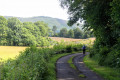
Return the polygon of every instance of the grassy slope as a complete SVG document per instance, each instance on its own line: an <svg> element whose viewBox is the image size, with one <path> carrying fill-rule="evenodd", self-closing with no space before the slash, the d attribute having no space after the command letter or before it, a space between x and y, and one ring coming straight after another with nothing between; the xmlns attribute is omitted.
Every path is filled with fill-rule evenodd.
<svg viewBox="0 0 120 80"><path fill-rule="evenodd" d="M38 16L34 17L27 17L29 18L16 17L22 22L30 22L43 21L48 24L48 25L52 30L52 28L55 24L57 26L57 30L59 30L64 27L66 27L68 29L72 29L77 26L75 25L72 26L74 27L70 27L67 25L67 21L65 20L60 19L56 18L49 17L43 16ZM3 16L7 19L11 17L13 16ZM82 29L82 28L81 27L81 29Z"/></svg>
<svg viewBox="0 0 120 80"><path fill-rule="evenodd" d="M87 56L84 58L84 63L91 69L100 75L106 79L104 80L120 80L120 71L119 70L107 67L99 66L97 62L91 59Z"/></svg>
<svg viewBox="0 0 120 80"><path fill-rule="evenodd" d="M0 58L5 59L5 60L9 58L13 58L18 55L19 55L19 52L25 50L26 47L22 47L12 46L0 46Z"/></svg>

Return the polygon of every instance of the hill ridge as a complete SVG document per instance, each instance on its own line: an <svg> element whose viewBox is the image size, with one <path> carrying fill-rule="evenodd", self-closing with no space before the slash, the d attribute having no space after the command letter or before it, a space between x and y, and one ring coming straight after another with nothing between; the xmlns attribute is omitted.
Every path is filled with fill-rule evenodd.
<svg viewBox="0 0 120 80"><path fill-rule="evenodd" d="M27 18L21 17L16 17L22 22L30 22L43 21L48 24L48 26L52 29L53 26L56 26L58 31L62 28L64 28L64 27L68 29L72 29L78 26L76 24L71 27L70 28L67 24L67 20L60 19L58 18L54 18L46 16L35 16L33 17L25 17ZM7 19L11 17L15 17L13 16L4 16L6 19ZM82 29L82 28L83 27L79 28Z"/></svg>

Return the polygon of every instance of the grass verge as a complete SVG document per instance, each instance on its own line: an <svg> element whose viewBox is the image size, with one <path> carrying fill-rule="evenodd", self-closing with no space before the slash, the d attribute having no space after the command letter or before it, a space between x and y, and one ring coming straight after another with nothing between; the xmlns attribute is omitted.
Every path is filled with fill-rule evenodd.
<svg viewBox="0 0 120 80"><path fill-rule="evenodd" d="M83 78L87 77L85 75L81 74L77 76L79 76L79 77Z"/></svg>
<svg viewBox="0 0 120 80"><path fill-rule="evenodd" d="M90 59L88 54L84 59L84 62L86 65L87 66L92 70L103 77L104 78L106 79L104 80L120 80L120 70L107 67L101 66L100 67L96 61L91 59L91 57Z"/></svg>
<svg viewBox="0 0 120 80"><path fill-rule="evenodd" d="M48 72L49 75L47 75L49 76L45 78L48 78L44 80L57 80L56 77L56 73L55 68L56 70L56 65L55 64L57 60L61 57L71 54L72 53L65 53L63 54L59 54L52 56L49 63L48 64L49 67L47 72Z"/></svg>
<svg viewBox="0 0 120 80"><path fill-rule="evenodd" d="M70 59L68 61L69 64L71 68L75 69L76 71L76 67L73 63L73 58L76 56L74 56L70 57Z"/></svg>

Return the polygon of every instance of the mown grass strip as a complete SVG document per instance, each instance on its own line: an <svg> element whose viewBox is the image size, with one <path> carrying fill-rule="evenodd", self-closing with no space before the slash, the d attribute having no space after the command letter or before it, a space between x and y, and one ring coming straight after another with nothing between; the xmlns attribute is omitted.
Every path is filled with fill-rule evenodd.
<svg viewBox="0 0 120 80"><path fill-rule="evenodd" d="M56 77L56 73L55 68L56 70L56 65L55 65L57 60L61 57L71 54L72 53L65 53L63 54L57 54L51 57L50 62L48 64L48 68L49 66L47 73L48 71L49 76L48 74L46 78L48 78L44 80L57 80Z"/></svg>
<svg viewBox="0 0 120 80"><path fill-rule="evenodd" d="M98 74L105 78L105 80L120 80L120 70L107 67L101 66L100 67L96 61L91 59L91 57L90 59L88 54L84 59L84 62L86 65L87 66L92 70Z"/></svg>
<svg viewBox="0 0 120 80"><path fill-rule="evenodd" d="M69 63L70 67L76 70L76 67L73 62L73 58L76 56L74 56L70 57L70 58L67 62Z"/></svg>
<svg viewBox="0 0 120 80"><path fill-rule="evenodd" d="M79 74L78 76L82 78L83 78L87 77L83 74Z"/></svg>

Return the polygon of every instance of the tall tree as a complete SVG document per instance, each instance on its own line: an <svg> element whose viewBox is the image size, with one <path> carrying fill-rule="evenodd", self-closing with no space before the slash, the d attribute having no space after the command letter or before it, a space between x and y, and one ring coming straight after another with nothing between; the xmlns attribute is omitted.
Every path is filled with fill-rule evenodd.
<svg viewBox="0 0 120 80"><path fill-rule="evenodd" d="M9 18L8 21L8 26L10 30L9 29L10 32L8 33L12 34L7 37L11 39L8 39L11 41L12 40L11 44L14 44L12 45L17 46L21 41L22 40L21 37L23 24L16 18Z"/></svg>
<svg viewBox="0 0 120 80"><path fill-rule="evenodd" d="M111 16L111 8L110 3L114 0L59 0L61 1L61 5L64 7L67 7L68 9L68 13L70 14L70 18L68 23L69 25L73 25L75 23L80 20L84 20L84 28L88 30L91 29L93 29L94 35L96 36L96 40L101 41L99 42L103 44L100 45L106 46L105 45L109 46L107 45L111 46L115 44L116 40L117 39L112 36L113 28L114 26L112 25L113 23ZM107 38L105 37L108 36Z"/></svg>
<svg viewBox="0 0 120 80"><path fill-rule="evenodd" d="M60 31L59 35L61 36L59 37L67 37L67 29L66 28L62 28Z"/></svg>
<svg viewBox="0 0 120 80"><path fill-rule="evenodd" d="M47 24L41 21L38 21L34 23L39 29L41 33L41 36L45 36L43 37L48 36L49 30L49 28Z"/></svg>
<svg viewBox="0 0 120 80"><path fill-rule="evenodd" d="M120 48L118 44L120 43L119 34L120 36L120 26L119 28L120 22L120 13L119 15L120 9L120 0L59 0L61 1L61 5L65 8L66 7L68 8L68 12L70 15L69 21L68 24L71 25L72 25L78 21L82 19L83 21L84 19L84 27L87 31L88 30L92 29L95 37L96 37L96 40L94 46L94 50L92 51L95 51L93 55L97 52L101 57L99 61L100 61L100 64L105 64L105 60L109 52L112 56L113 56L110 52L112 48L116 47L116 46ZM116 55L118 55L117 53L116 51ZM115 65L114 63L113 65ZM118 48L117 49L118 51Z"/></svg>
<svg viewBox="0 0 120 80"><path fill-rule="evenodd" d="M2 16L0 16L0 45L6 45L7 44L7 40L6 40L8 28L7 25L7 20Z"/></svg>
<svg viewBox="0 0 120 80"><path fill-rule="evenodd" d="M54 32L54 36L55 36L57 29L57 27L55 26L53 26L52 31Z"/></svg>
<svg viewBox="0 0 120 80"><path fill-rule="evenodd" d="M76 28L72 31L74 31L74 38L82 38L83 33L82 32L79 28Z"/></svg>
<svg viewBox="0 0 120 80"><path fill-rule="evenodd" d="M68 37L70 38L74 38L74 32L71 28L68 32Z"/></svg>

